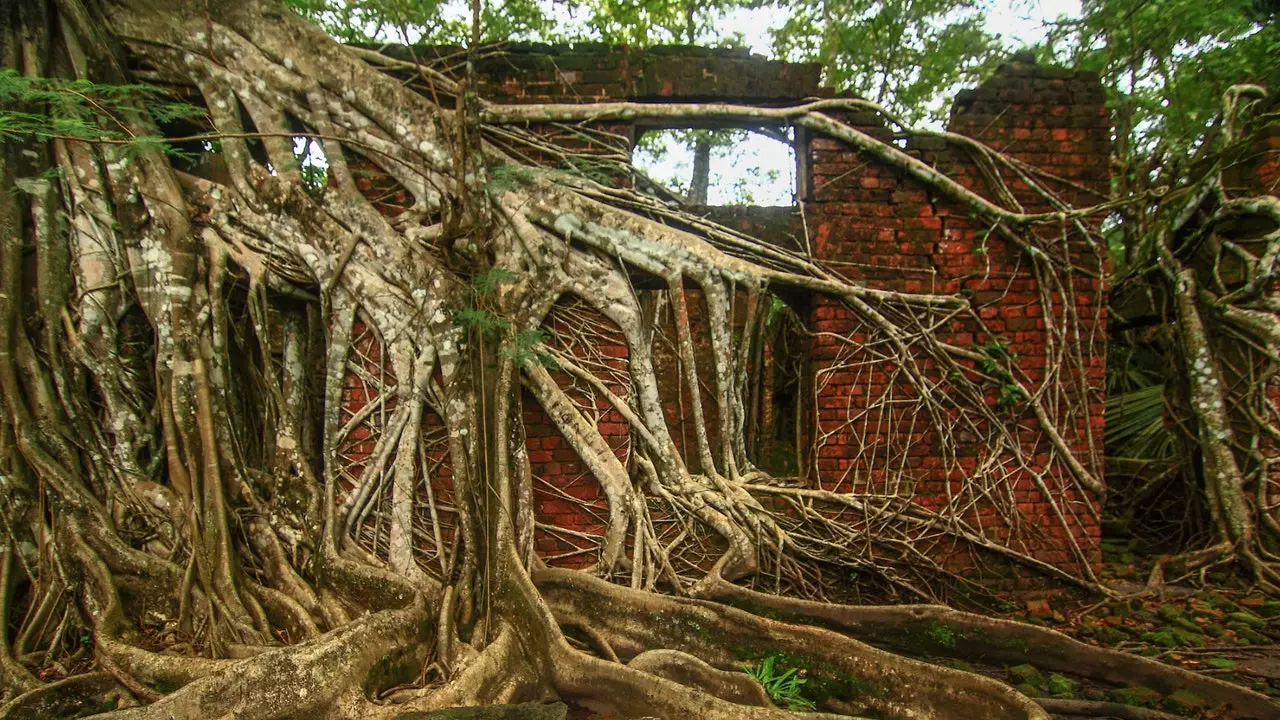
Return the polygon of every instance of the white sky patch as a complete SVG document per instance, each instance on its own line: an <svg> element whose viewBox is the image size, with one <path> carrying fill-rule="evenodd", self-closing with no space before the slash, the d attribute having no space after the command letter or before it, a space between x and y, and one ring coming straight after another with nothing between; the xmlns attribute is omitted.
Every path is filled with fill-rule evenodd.
<svg viewBox="0 0 1280 720"><path fill-rule="evenodd" d="M789 206L794 204L797 165L793 146L778 139L747 131L744 138L730 147L712 149L707 199L709 205ZM692 153L687 145L680 143L672 131L656 130L653 144L658 146L658 152L654 153L644 146L637 147L632 161L655 180L678 192L685 193L692 175Z"/></svg>

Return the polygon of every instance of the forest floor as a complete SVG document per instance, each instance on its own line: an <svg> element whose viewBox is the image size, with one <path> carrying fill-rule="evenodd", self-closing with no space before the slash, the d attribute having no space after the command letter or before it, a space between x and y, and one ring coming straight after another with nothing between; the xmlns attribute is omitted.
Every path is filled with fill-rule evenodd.
<svg viewBox="0 0 1280 720"><path fill-rule="evenodd" d="M1157 557L1138 552L1136 542L1120 540L1103 542L1104 562L1100 575L1106 585L1135 596L1124 600L1104 600L1071 590L1010 592L999 599L1010 612L996 615L1059 631L1085 643L1137 654L1234 683L1280 699L1280 601L1240 585L1234 577L1209 572L1203 585L1178 584L1166 586L1160 594L1145 593L1144 581ZM1102 701L1152 709L1178 716L1210 720L1219 716L1193 693L1185 690L1163 694L1142 686L1126 687L1104 686L1078 676L1041 670L1032 663L1017 665L990 665L923 656L919 659L993 677L1031 697ZM570 705L570 720L614 720Z"/></svg>
<svg viewBox="0 0 1280 720"><path fill-rule="evenodd" d="M1104 540L1101 578L1107 586L1136 596L1126 600L1101 600L1070 591L1017 593L1007 598L1007 607L1016 608L1008 618L1056 630L1085 643L1137 654L1238 684L1280 700L1280 601L1240 584L1235 577L1210 571L1202 583L1168 585L1159 594L1143 593L1145 580L1157 556L1142 554L1136 541ZM976 672L1004 681L1030 697L1107 701L1155 709L1183 717L1210 718L1215 716L1194 693L1183 691L1165 695L1143 687L1104 687L1078 677L1041 671L1032 664L1012 666L978 666L960 661L937 659L937 663Z"/></svg>
<svg viewBox="0 0 1280 720"><path fill-rule="evenodd" d="M1202 585L1169 585L1158 595L1145 595L1127 600L1102 601L1080 597L1072 593L1023 595L1013 618L1056 630L1083 642L1150 657L1200 673L1211 675L1280 699L1280 601L1239 584L1231 577L1210 572ZM1103 540L1103 583L1122 592L1139 593L1156 557L1139 553L1136 541ZM1103 690L1076 683L1069 697L1142 705L1193 717L1199 714L1193 698L1163 698L1138 688ZM1032 697L1051 697L1067 691L1069 685L1026 665L1009 668L984 668L979 670L1005 681Z"/></svg>

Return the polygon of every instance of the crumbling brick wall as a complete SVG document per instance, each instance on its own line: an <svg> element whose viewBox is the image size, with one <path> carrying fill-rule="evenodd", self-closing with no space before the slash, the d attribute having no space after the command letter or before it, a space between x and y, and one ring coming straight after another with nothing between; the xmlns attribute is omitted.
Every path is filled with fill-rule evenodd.
<svg viewBox="0 0 1280 720"><path fill-rule="evenodd" d="M1023 253L975 224L968 213L891 167L872 161L832 138L802 136L799 143L804 201L800 209L709 209L708 213L735 228L795 249L805 248L854 281L893 291L965 293L978 308L986 329L955 323L940 330L944 340L966 346L1004 339L1030 381L1044 377L1046 332L1038 284ZM688 48L631 49L592 45L569 48L528 45L485 57L480 64L481 95L495 102L522 103L622 100L725 100L775 105L825 95L818 65L766 61L741 51ZM800 470L825 488L881 491L892 473L866 449L869 442L893 448L901 476L910 477L916 502L929 505L977 470L981 438L973 437L958 458L937 458L935 438L896 422L891 430L868 436L847 423L850 414L896 382L890 366L849 369L859 363L833 337L866 337L845 306L818 296L797 304L811 333L807 440L816 449ZM1039 177L1072 204L1097 203L1108 186L1109 121L1096 75L1009 63L982 86L959 96L948 129L980 140L1056 177ZM593 563L593 545L583 537L600 531L608 510L598 484L534 400L526 394L524 413L538 519L584 535L559 535L539 529L536 551L562 565ZM1097 563L1097 498L1077 494L1064 479L1049 478L1057 505L1072 507L1069 529L1060 528L1051 503L1025 474L1013 486L1019 522L990 530L995 539L1064 569L1075 562L1066 549L1069 534ZM1104 268L1094 259L1094 277L1076 277L1066 294L1080 318L1081 331L1097 339L1086 356L1083 383L1101 390L1105 369ZM992 194L982 168L968 151L935 137L908 137L903 149L980 194ZM607 320L577 306L573 325L594 328L594 344L555 337L561 351L579 354L587 347L617 373L627 371L627 347ZM607 440L625 462L629 447L629 426L606 405L557 372L557 379L588 415L596 417ZM662 394L678 445L691 456L674 353L660 344L655 351ZM1068 431L1066 440L1076 452L1102 444L1103 416L1100 391ZM1049 461L1047 441L1023 413L1013 413L1017 438L1034 466ZM875 137L896 140L875 114L848 113L843 119ZM1051 210L1044 199L1016 180L1010 188L1027 211ZM458 49L436 48L412 53L445 64L460 57ZM388 189L372 178L360 181L368 194L386 201ZM961 563L969 561L965 547L939 547L935 552ZM632 141L644 128L614 124L608 130ZM689 292L690 315L697 320L703 307L697 292ZM995 510L975 506L973 516L991 525ZM705 330L695 327L701 357L706 355ZM342 461L357 464L363 460L348 450ZM581 148L581 137L563 139ZM625 382L612 387L625 397Z"/></svg>
<svg viewBox="0 0 1280 720"><path fill-rule="evenodd" d="M810 144L813 194L807 207L818 256L851 279L887 291L965 294L977 308L983 325L957 321L937 330L940 341L968 347L1004 341L1032 386L1045 378L1047 331L1038 282L1025 253L974 221L967 209L938 196L898 170L868 162L834 139L816 138ZM918 405L878 409L877 401L906 396L895 367L846 348L839 335L864 340L870 329L855 325L852 312L834 300L822 298L813 310L815 376L817 380L817 474L831 487L858 492L885 492L894 479L893 467L905 468L917 503L941 505L977 473L985 455L981 432L961 443L956 457L941 457L936 428L921 431ZM1038 178L1071 204L1085 206L1102 201L1108 188L1109 119L1095 75L1009 63L983 85L958 97L947 129L978 140L1061 179ZM1057 504L1066 509L1067 527L1063 527L1049 498L1033 482L1033 475L1047 464L1052 448L1024 408L1014 407L1005 414L1033 467L1010 477L1019 524L1002 521L992 503L979 504L967 518L997 541L1064 568L1074 564L1067 533L1096 561L1099 532L1096 498L1078 494L1067 479L1051 472L1046 481ZM1070 293L1082 335L1099 343L1086 356L1085 383L1100 390L1105 382L1105 319L1101 277L1076 277ZM935 136L906 137L903 149L972 190L991 197L982 169L969 150ZM1104 418L1100 395L1066 432L1072 451L1082 454L1092 445L1101 451ZM1027 212L1052 212L1047 201L1016 180L1009 187ZM844 118L869 134L891 142L892 134L872 114ZM1100 276L1104 269L1098 259L1080 255L1076 260ZM1068 368L1063 379L1074 382L1076 369ZM874 455L866 452L868 445L882 449Z"/></svg>

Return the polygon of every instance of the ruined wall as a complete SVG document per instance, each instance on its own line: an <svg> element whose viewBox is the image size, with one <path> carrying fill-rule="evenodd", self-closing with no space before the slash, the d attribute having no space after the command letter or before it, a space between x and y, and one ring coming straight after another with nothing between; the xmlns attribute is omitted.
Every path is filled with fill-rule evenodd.
<svg viewBox="0 0 1280 720"><path fill-rule="evenodd" d="M988 427L955 428L961 439L946 453L937 431L928 427L897 366L861 344L874 341L874 330L854 323L852 312L831 299L818 299L812 317L817 393L817 473L825 487L858 492L910 492L919 504L957 512L996 541L1063 568L1077 562L1067 544L1073 540L1096 562L1100 530L1096 498L1081 496L1059 472L1051 473L1045 483L1068 519L1064 528L1046 494L1032 482L1035 474L1049 465L1052 449L1023 402L1001 409L1000 387L992 386L986 399L1001 419L1014 427L1027 467L995 467ZM1105 319L1102 277L1073 277L1066 301L1052 307L1077 313L1082 336L1098 343L1085 352L1085 368L1061 368L1049 337L1041 291L1026 253L972 220L970 213L892 168L870 163L834 140L816 137L810 144L813 189L809 207L817 256L851 279L886 291L964 293L977 308L980 322L955 321L936 330L940 341L968 347L1004 343L1032 388L1044 380L1047 366L1064 373L1067 382L1083 381L1100 392L1105 382ZM1102 91L1094 75L1013 63L1001 67L990 81L958 97L947 129L979 140L1059 179L1037 178L1071 204L1085 207L1103 200L1107 191L1110 132ZM970 189L991 197L991 186L972 152L935 136L905 138L904 149ZM1102 448L1103 414L1101 393L1077 412L1066 440L1077 454ZM1009 186L1026 212L1051 212L1048 202L1016 179ZM844 118L882 140L894 139L874 114ZM1100 275L1101 260L1077 252L1076 261ZM947 379L930 367L940 392L949 392ZM940 552L967 557L967 548L944 545ZM1079 235L1067 227L1068 244Z"/></svg>
<svg viewBox="0 0 1280 720"><path fill-rule="evenodd" d="M812 137L798 143L805 180L803 218L799 209L708 209L708 214L737 229L794 249L810 248L815 256L851 279L874 287L905 292L965 293L979 309L980 324L956 321L938 329L942 340L962 345L1005 342L1030 383L1044 379L1046 368L1097 391L1079 411L1066 439L1075 451L1101 446L1105 343L1102 273L1098 258L1078 257L1086 272L1060 291L1056 311L1076 313L1091 343L1082 368L1055 368L1040 288L1024 253L973 223L967 211L934 196L918 183L830 138ZM805 441L815 449L795 469L824 489L906 493L919 505L940 508L956 503L961 489L996 477L983 464L991 459L980 431L948 439L959 451L939 455L940 439L918 429L911 410L898 410L894 401L910 395L896 369L865 346L871 335L840 303L815 297L787 299L805 324L806 373L799 404ZM774 105L824 95L818 65L771 62L736 51L680 47L639 50L592 45L564 48L530 45L481 61L481 95L499 103L584 102L623 99L658 101L720 99ZM1096 76L1010 63L982 87L959 96L949 129L976 138L1053 175L1036 177L1076 205L1096 203L1108 185L1109 122ZM1003 474L1010 492L965 506L965 517L979 523L990 538L1065 568L1078 561L1066 548L1073 541L1096 564L1099 530L1096 499L1070 491L1068 479L1049 474L1049 491L1071 516L1067 530L1057 526L1056 510L1030 478L1049 462L1052 451L1023 406L1005 413L1028 465ZM570 531L537 530L537 551L557 564L587 565L596 560L590 534L600 532L608 512L598 484L532 397L524 395L524 414L538 520ZM607 320L566 300L551 316L552 347L585 360L620 397L626 394L627 347ZM687 390L679 381L673 341L663 324L671 307L659 300L654 315L661 334L655 352L667 414L677 442L689 457ZM992 195L986 172L969 151L934 137L898 138L907 151L981 194ZM629 427L596 392L562 373L554 373L585 414L594 418L624 464L629 454ZM844 120L890 142L895 137L874 114L850 114ZM1015 179L1009 186L1027 211L1050 210L1045 200ZM707 353L701 299L694 291L687 297L700 352ZM930 552L957 565L972 562L969 548L942 542ZM454 48L413 52L446 65L463 57ZM547 127L546 133L578 148L592 146L582 136ZM632 142L641 128L613 124L605 129ZM374 178L361 181L369 195L388 195ZM343 462L360 464L359 451L351 449ZM431 486L448 492L436 477Z"/></svg>

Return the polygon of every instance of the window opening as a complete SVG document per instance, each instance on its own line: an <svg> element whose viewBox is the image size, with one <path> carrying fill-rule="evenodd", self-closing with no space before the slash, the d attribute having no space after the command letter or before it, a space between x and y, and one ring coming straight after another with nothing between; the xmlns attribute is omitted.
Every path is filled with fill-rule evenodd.
<svg viewBox="0 0 1280 720"><path fill-rule="evenodd" d="M632 163L655 182L690 205L731 206L790 206L795 204L798 171L793 135L789 129L699 128L665 128L646 131L638 139Z"/></svg>

